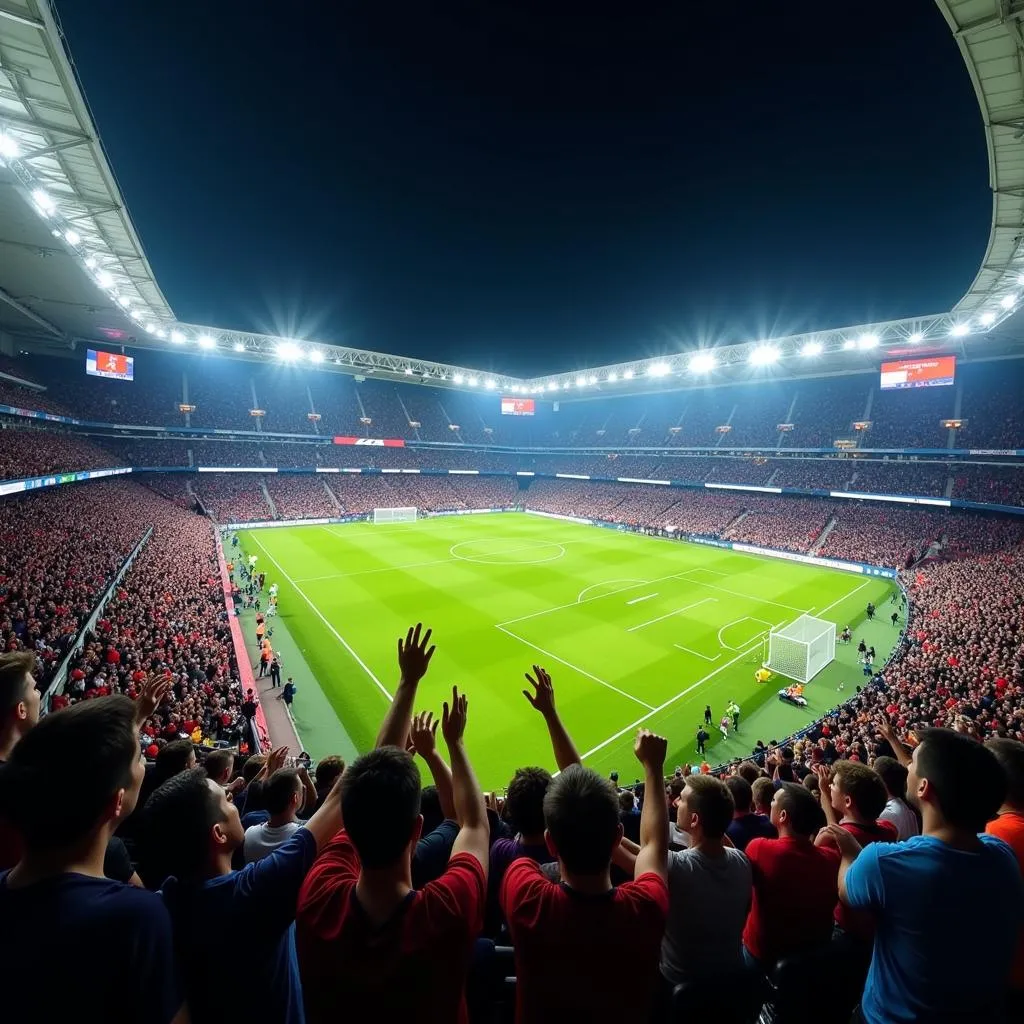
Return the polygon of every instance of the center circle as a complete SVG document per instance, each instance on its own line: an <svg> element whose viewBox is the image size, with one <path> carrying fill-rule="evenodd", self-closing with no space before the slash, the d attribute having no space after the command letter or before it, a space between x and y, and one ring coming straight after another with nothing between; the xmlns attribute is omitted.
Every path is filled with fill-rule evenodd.
<svg viewBox="0 0 1024 1024"><path fill-rule="evenodd" d="M463 541L450 547L450 555L456 559L481 564L503 565L540 564L560 558L566 555L564 545L545 541L527 541L515 538L491 538Z"/></svg>

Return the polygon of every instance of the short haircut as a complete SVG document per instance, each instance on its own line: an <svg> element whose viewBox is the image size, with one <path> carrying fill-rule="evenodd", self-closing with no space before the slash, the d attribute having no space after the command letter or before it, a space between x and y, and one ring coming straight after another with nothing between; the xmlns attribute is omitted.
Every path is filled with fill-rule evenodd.
<svg viewBox="0 0 1024 1024"><path fill-rule="evenodd" d="M726 831L732 819L735 806L729 786L725 783L711 775L700 775L688 777L685 793L688 811L698 814L704 834L711 838L720 838Z"/></svg>
<svg viewBox="0 0 1024 1024"><path fill-rule="evenodd" d="M995 738L987 741L986 746L992 753L1002 768L1006 779L1007 789L1004 801L1016 807L1024 806L1024 744L1009 738Z"/></svg>
<svg viewBox="0 0 1024 1024"><path fill-rule="evenodd" d="M753 793L751 785L745 778L738 776L732 776L726 780L726 784L731 794L736 811L749 812L753 801Z"/></svg>
<svg viewBox="0 0 1024 1024"><path fill-rule="evenodd" d="M543 801L544 820L561 860L571 873L591 874L605 870L608 866L619 825L619 813L616 788L609 780L579 764L573 764L551 781ZM656 794L651 798L665 798Z"/></svg>
<svg viewBox="0 0 1024 1024"><path fill-rule="evenodd" d="M154 782L158 786L168 779L188 768L190 756L194 754L193 743L188 739L179 739L167 743L158 753L155 762Z"/></svg>
<svg viewBox="0 0 1024 1024"><path fill-rule="evenodd" d="M0 805L30 848L62 849L82 840L96 827L102 814L118 791L131 787L133 767L141 756L133 701L125 696L115 695L82 702L46 716L18 742L0 776ZM53 805L53 798L59 794L59 808Z"/></svg>
<svg viewBox="0 0 1024 1024"><path fill-rule="evenodd" d="M773 799L775 788L772 780L765 778L759 778L751 786L753 799L755 806L765 807L769 807Z"/></svg>
<svg viewBox="0 0 1024 1024"><path fill-rule="evenodd" d="M748 760L742 762L737 769L737 774L751 785L758 779L761 778L761 769L753 762Z"/></svg>
<svg viewBox="0 0 1024 1024"><path fill-rule="evenodd" d="M543 833L545 827L544 806L544 799L552 780L550 773L545 769L537 767L527 767L517 769L508 787L506 795L506 806L509 822L516 831L524 835L535 836Z"/></svg>
<svg viewBox="0 0 1024 1024"><path fill-rule="evenodd" d="M930 728L920 732L915 764L917 778L928 780L934 790L934 800L945 819L954 827L976 832L983 831L986 823L996 815L1008 788L1004 771L994 753L973 739L948 729Z"/></svg>
<svg viewBox="0 0 1024 1024"><path fill-rule="evenodd" d="M883 755L875 758L873 765L874 770L878 773L887 789L893 796L902 799L906 799L908 770L894 758Z"/></svg>
<svg viewBox="0 0 1024 1024"><path fill-rule="evenodd" d="M242 766L242 777L246 783L250 783L259 773L265 765L267 760L266 755L261 754L251 755Z"/></svg>
<svg viewBox="0 0 1024 1024"><path fill-rule="evenodd" d="M385 745L357 758L341 778L341 804L345 827L365 869L383 868L395 864L409 845L415 824L420 812L420 775L412 758L407 752Z"/></svg>
<svg viewBox="0 0 1024 1024"><path fill-rule="evenodd" d="M207 864L209 833L212 826L223 820L216 793L211 789L206 771L198 768L176 774L157 788L150 796L141 814L139 833L139 854L143 877L150 887L159 887L170 875L185 881L199 880Z"/></svg>
<svg viewBox="0 0 1024 1024"><path fill-rule="evenodd" d="M832 777L844 794L850 798L860 814L874 822L884 810L888 797L883 780L877 772L863 764L847 760L841 760L834 766Z"/></svg>
<svg viewBox="0 0 1024 1024"><path fill-rule="evenodd" d="M328 790L345 770L345 762L343 758L337 755L329 755L318 762L314 775L316 788Z"/></svg>
<svg viewBox="0 0 1024 1024"><path fill-rule="evenodd" d="M274 772L264 784L263 789L264 808L273 816L285 812L294 796L301 791L301 785L298 769L291 767L283 767Z"/></svg>
<svg viewBox="0 0 1024 1024"><path fill-rule="evenodd" d="M430 785L421 788L420 812L423 818L423 827L422 834L427 835L442 824L445 819L441 806L439 793L436 786Z"/></svg>
<svg viewBox="0 0 1024 1024"><path fill-rule="evenodd" d="M623 790L618 795L618 800L620 812L632 812L635 806L634 801L635 799L633 793L627 790Z"/></svg>
<svg viewBox="0 0 1024 1024"><path fill-rule="evenodd" d="M204 765L207 775L215 780L227 769L233 766L234 758L234 751L228 748L213 749L208 753Z"/></svg>
<svg viewBox="0 0 1024 1024"><path fill-rule="evenodd" d="M5 716L26 698L28 687L35 685L33 680L26 685L26 676L30 681L37 661L32 651L18 651L0 655L0 715Z"/></svg>
<svg viewBox="0 0 1024 1024"><path fill-rule="evenodd" d="M826 825L826 818L817 798L801 784L787 782L781 784L778 791L781 808L787 812L790 827L799 835L808 837L813 836Z"/></svg>

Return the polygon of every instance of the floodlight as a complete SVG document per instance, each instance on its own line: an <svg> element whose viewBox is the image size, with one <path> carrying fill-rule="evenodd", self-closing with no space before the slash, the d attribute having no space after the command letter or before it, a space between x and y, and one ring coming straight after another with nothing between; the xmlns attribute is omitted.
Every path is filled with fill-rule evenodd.
<svg viewBox="0 0 1024 1024"><path fill-rule="evenodd" d="M144 328L144 329L148 334L155 335L157 330L156 325L152 323L147 323Z"/></svg>
<svg viewBox="0 0 1024 1024"><path fill-rule="evenodd" d="M53 199L42 189L35 189L31 194L33 200L41 212L47 217L56 210L56 205Z"/></svg>
<svg viewBox="0 0 1024 1024"><path fill-rule="evenodd" d="M277 355L282 359L287 361L297 359L301 353L298 345L292 342L285 341L278 344L277 349Z"/></svg>
<svg viewBox="0 0 1024 1024"><path fill-rule="evenodd" d="M657 363L649 366L647 372L649 376L656 377L660 377L667 376L671 371L671 367L666 363Z"/></svg>
<svg viewBox="0 0 1024 1024"><path fill-rule="evenodd" d="M755 365L768 365L777 361L780 356L780 352L775 346L764 344L756 347L750 352L749 361Z"/></svg>
<svg viewBox="0 0 1024 1024"><path fill-rule="evenodd" d="M106 289L111 288L114 284L114 278L108 271L101 269L96 274L96 280L100 287Z"/></svg>
<svg viewBox="0 0 1024 1024"><path fill-rule="evenodd" d="M410 376L414 373L411 367L406 367L404 370L404 374Z"/></svg>
<svg viewBox="0 0 1024 1024"><path fill-rule="evenodd" d="M474 387L478 385L478 380L474 377L470 377L467 382L469 386Z"/></svg>
<svg viewBox="0 0 1024 1024"><path fill-rule="evenodd" d="M824 347L822 343L818 341L809 341L802 346L801 355L807 357L813 357L821 355L824 351Z"/></svg>
<svg viewBox="0 0 1024 1024"><path fill-rule="evenodd" d="M970 329L969 325L965 323L961 323L953 326L950 332L953 337L964 337L970 333Z"/></svg>
<svg viewBox="0 0 1024 1024"><path fill-rule="evenodd" d="M843 342L842 347L844 351L848 351L854 349L856 346L856 342L852 339L845 339Z"/></svg>
<svg viewBox="0 0 1024 1024"><path fill-rule="evenodd" d="M1017 295L1006 295L1001 299L1000 304L1004 309L1011 309L1017 302Z"/></svg>
<svg viewBox="0 0 1024 1024"><path fill-rule="evenodd" d="M563 383L563 388L564 390L568 390L571 386L569 381L568 380Z"/></svg>
<svg viewBox="0 0 1024 1024"><path fill-rule="evenodd" d="M631 380L635 373L631 370L626 370L623 374L623 380Z"/></svg>
<svg viewBox="0 0 1024 1024"><path fill-rule="evenodd" d="M457 373L453 375L453 381L456 385L460 385L464 382L464 378L462 374Z"/></svg>
<svg viewBox="0 0 1024 1024"><path fill-rule="evenodd" d="M908 340L912 343L918 343L922 341L924 337L923 333L919 331L911 333Z"/></svg>
<svg viewBox="0 0 1024 1024"><path fill-rule="evenodd" d="M20 148L15 140L6 134L0 133L0 157L7 159L17 159L20 155Z"/></svg>
<svg viewBox="0 0 1024 1024"><path fill-rule="evenodd" d="M162 329L158 328L154 333L157 338L161 339L165 339L167 335L166 331Z"/></svg>
<svg viewBox="0 0 1024 1024"><path fill-rule="evenodd" d="M716 358L710 353L700 353L690 358L688 365L689 372L698 373L709 372L715 368L717 364Z"/></svg>
<svg viewBox="0 0 1024 1024"><path fill-rule="evenodd" d="M861 336L858 340L858 347L863 350L873 349L878 346L880 340L878 335L869 333Z"/></svg>
<svg viewBox="0 0 1024 1024"><path fill-rule="evenodd" d="M98 266L98 262L95 256L91 255L85 258L84 263L87 269L93 270Z"/></svg>
<svg viewBox="0 0 1024 1024"><path fill-rule="evenodd" d="M550 392L556 391L559 388L556 382L553 381L548 383L547 390Z"/></svg>
<svg viewBox="0 0 1024 1024"><path fill-rule="evenodd" d="M585 386L586 382L585 378L581 376L581 377L576 378L575 383L577 387L581 387Z"/></svg>
<svg viewBox="0 0 1024 1024"><path fill-rule="evenodd" d="M130 304L130 300L123 296L117 296L116 299L117 303L123 308L127 308Z"/></svg>
<svg viewBox="0 0 1024 1024"><path fill-rule="evenodd" d="M245 345L241 342L235 342L233 346L233 350L237 353L243 353L245 350Z"/></svg>
<svg viewBox="0 0 1024 1024"><path fill-rule="evenodd" d="M485 382L485 388L489 390L494 390L497 386L495 379L487 379Z"/></svg>
<svg viewBox="0 0 1024 1024"><path fill-rule="evenodd" d="M991 311L987 311L979 317L979 321L982 326L990 326L995 322L996 314Z"/></svg>
<svg viewBox="0 0 1024 1024"><path fill-rule="evenodd" d="M309 350L308 356L310 361L315 364L319 364L323 362L324 356L319 350Z"/></svg>
<svg viewBox="0 0 1024 1024"><path fill-rule="evenodd" d="M64 235L66 241L73 246L78 246L81 242L81 236L74 229L68 229Z"/></svg>
<svg viewBox="0 0 1024 1024"><path fill-rule="evenodd" d="M593 375L589 375L587 379L587 385L596 385L598 381L597 377Z"/></svg>
<svg viewBox="0 0 1024 1024"><path fill-rule="evenodd" d="M618 374L614 372L609 373L607 379L608 382L613 383L618 380Z"/></svg>
<svg viewBox="0 0 1024 1024"><path fill-rule="evenodd" d="M174 343L180 344L186 342L186 336L180 330L174 329L170 333L170 340Z"/></svg>
<svg viewBox="0 0 1024 1024"><path fill-rule="evenodd" d="M203 334L198 337L197 342L200 348L206 350L210 350L216 348L216 341L212 336Z"/></svg>

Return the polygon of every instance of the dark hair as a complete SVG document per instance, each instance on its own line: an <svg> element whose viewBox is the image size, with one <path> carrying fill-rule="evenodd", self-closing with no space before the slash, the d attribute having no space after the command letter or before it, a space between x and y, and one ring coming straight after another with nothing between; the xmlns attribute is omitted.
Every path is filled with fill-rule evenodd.
<svg viewBox="0 0 1024 1024"><path fill-rule="evenodd" d="M724 834L732 819L735 806L729 786L725 783L711 775L697 775L688 777L685 793L688 811L698 814L704 834L711 838L719 838Z"/></svg>
<svg viewBox="0 0 1024 1024"><path fill-rule="evenodd" d="M409 846L415 824L420 812L420 776L412 757L406 752L393 747L380 747L358 758L343 775L341 787L341 805L346 829L358 853L363 866L371 869L392 866Z"/></svg>
<svg viewBox="0 0 1024 1024"><path fill-rule="evenodd" d="M508 819L513 828L522 835L535 836L543 833L545 826L544 799L552 780L550 773L545 769L537 767L518 768L507 788L506 803Z"/></svg>
<svg viewBox="0 0 1024 1024"><path fill-rule="evenodd" d="M759 778L762 777L760 768L753 762L748 760L742 762L737 769L737 774L744 779L751 785Z"/></svg>
<svg viewBox="0 0 1024 1024"><path fill-rule="evenodd" d="M301 791L301 785L298 769L291 767L284 767L275 771L263 785L263 793L264 807L272 816L280 814L286 811L294 796Z"/></svg>
<svg viewBox="0 0 1024 1024"><path fill-rule="evenodd" d="M258 775L265 765L267 761L266 755L260 754L254 754L248 758L242 768L242 778L247 783L251 783L254 778Z"/></svg>
<svg viewBox="0 0 1024 1024"><path fill-rule="evenodd" d="M779 781L788 782L793 782L796 778L793 767L791 762L785 762L777 766L777 776Z"/></svg>
<svg viewBox="0 0 1024 1024"><path fill-rule="evenodd" d="M544 820L561 860L569 871L589 875L605 870L608 866L619 825L617 792L613 784L595 772L575 763L567 768L551 781L543 801Z"/></svg>
<svg viewBox="0 0 1024 1024"><path fill-rule="evenodd" d="M423 824L422 835L428 835L444 822L445 816L441 807L440 797L436 786L430 785L421 788L420 812L423 818Z"/></svg>
<svg viewBox="0 0 1024 1024"><path fill-rule="evenodd" d="M948 729L931 728L921 731L914 766L918 778L928 780L935 792L935 802L943 815L952 826L974 832L983 832L986 823L996 815L1007 790L1006 776L994 753L973 739Z"/></svg>
<svg viewBox="0 0 1024 1024"><path fill-rule="evenodd" d="M858 812L870 821L875 821L884 810L888 797L883 780L877 772L863 764L847 760L841 760L834 766L832 777L838 784L842 792L851 799Z"/></svg>
<svg viewBox="0 0 1024 1024"><path fill-rule="evenodd" d="M775 788L772 780L765 778L758 778L751 786L753 801L755 805L755 810L757 804L770 804L773 796Z"/></svg>
<svg viewBox="0 0 1024 1024"><path fill-rule="evenodd" d="M150 796L141 814L139 833L139 848L141 872L149 887L159 887L170 875L182 880L196 880L201 876L207 864L209 831L214 825L223 820L217 794L209 784L209 778L202 768L178 773L158 787Z"/></svg>
<svg viewBox="0 0 1024 1024"><path fill-rule="evenodd" d="M314 775L317 790L329 790L345 769L345 762L343 758L337 755L329 755L318 762Z"/></svg>
<svg viewBox="0 0 1024 1024"><path fill-rule="evenodd" d="M753 793L751 785L746 779L739 776L732 776L726 780L726 784L731 794L736 811L749 812L753 801Z"/></svg>
<svg viewBox="0 0 1024 1024"><path fill-rule="evenodd" d="M894 758L883 755L874 759L873 768L881 778L889 793L898 798L906 800L908 769Z"/></svg>
<svg viewBox="0 0 1024 1024"><path fill-rule="evenodd" d="M153 781L156 786L160 786L166 780L187 769L190 758L194 753L193 743L188 739L178 739L168 743L159 751L155 760L155 765Z"/></svg>
<svg viewBox="0 0 1024 1024"><path fill-rule="evenodd" d="M36 661L35 654L30 651L18 651L0 655L0 715L5 716L25 699L27 689L35 684L31 677L34 670ZM26 686L26 676L30 680Z"/></svg>
<svg viewBox="0 0 1024 1024"><path fill-rule="evenodd" d="M234 751L229 748L213 749L208 754L204 763L205 770L208 776L216 780L226 769L233 766L234 758Z"/></svg>
<svg viewBox="0 0 1024 1024"><path fill-rule="evenodd" d="M141 756L135 720L135 703L125 696L116 695L83 702L46 716L17 743L0 777L0 804L29 847L65 848L82 839L94 829L117 791L131 787L132 769ZM59 793L60 809L54 809L53 797Z"/></svg>
<svg viewBox="0 0 1024 1024"><path fill-rule="evenodd" d="M1004 801L1016 807L1024 806L1024 743L1007 738L995 738L987 741L986 746L992 753L1002 768L1006 778L1007 788Z"/></svg>
<svg viewBox="0 0 1024 1024"><path fill-rule="evenodd" d="M618 800L620 812L628 813L634 811L634 796L632 792L627 790L623 790L618 795Z"/></svg>
<svg viewBox="0 0 1024 1024"><path fill-rule="evenodd" d="M787 812L790 827L799 835L810 837L815 835L826 823L826 818L817 798L801 784L785 782L778 788L780 807Z"/></svg>

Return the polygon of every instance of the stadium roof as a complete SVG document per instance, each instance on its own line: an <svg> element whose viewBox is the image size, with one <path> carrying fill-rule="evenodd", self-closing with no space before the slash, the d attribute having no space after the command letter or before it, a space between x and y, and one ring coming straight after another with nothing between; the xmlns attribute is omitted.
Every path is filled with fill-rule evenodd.
<svg viewBox="0 0 1024 1024"><path fill-rule="evenodd" d="M988 143L993 209L991 236L982 267L964 298L948 313L683 352L524 379L431 361L329 344L178 323L159 288L129 216L78 81L50 0L0 0L0 249L4 270L0 285L0 330L31 341L32 347L65 351L78 339L140 348L217 350L232 358L310 363L325 369L467 389L476 388L524 394L580 394L580 389L627 391L657 383L662 388L706 381L713 370L723 379L731 367L780 365L790 375L863 370L876 365L880 356L942 351L977 357L1022 353L1017 330L999 329L1024 301L1024 0L935 0L957 39L977 93Z"/></svg>

